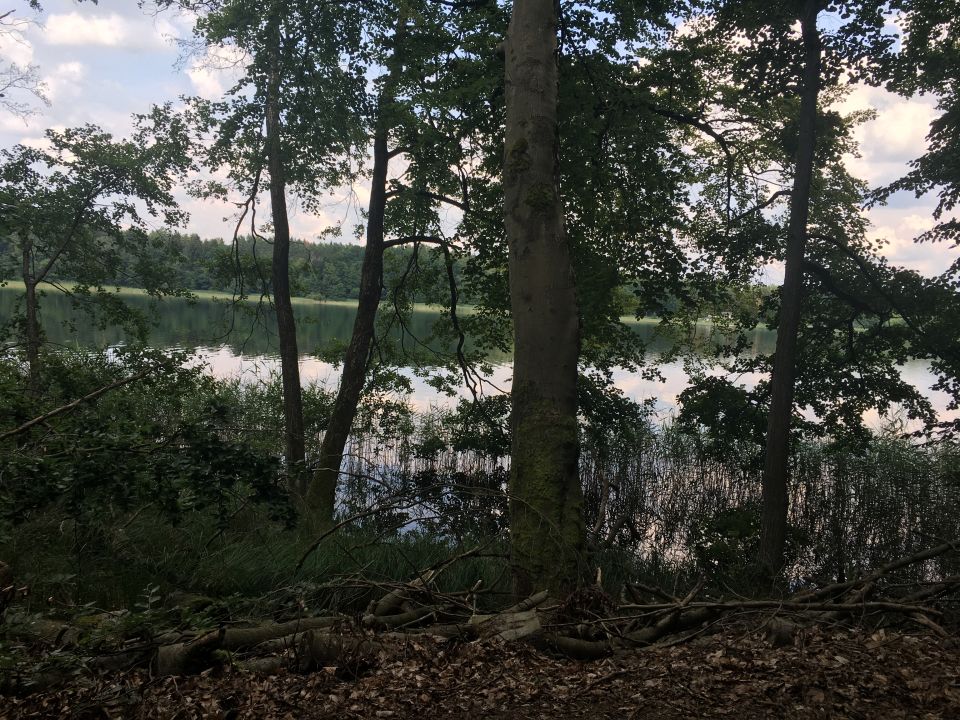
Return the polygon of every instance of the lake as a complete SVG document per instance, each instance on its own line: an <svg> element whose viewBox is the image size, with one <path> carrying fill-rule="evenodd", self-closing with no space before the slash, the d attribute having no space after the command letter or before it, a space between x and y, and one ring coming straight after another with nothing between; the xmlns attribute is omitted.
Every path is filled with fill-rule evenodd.
<svg viewBox="0 0 960 720"><path fill-rule="evenodd" d="M249 304L244 312L234 312L227 300L205 297L193 302L171 297L155 305L142 293L123 291L123 299L153 320L149 343L157 348L193 349L212 375L222 378L239 377L253 382L279 370L276 334L268 312L256 319ZM333 343L349 341L355 311L351 303L297 301L294 307L297 320L302 382L320 382L335 389L339 371L332 365L317 358L316 354ZM129 337L120 327L101 327L86 314L74 311L67 297L51 291L41 301L43 325L49 342L75 349L101 348L126 343ZM689 382L682 361L659 364L664 382L650 380L620 369L613 374L616 385L629 397L638 401L652 400L659 416L666 417L676 408L676 398ZM928 395L943 419L957 418L958 411L947 411L948 395L930 390L935 378L925 361L910 361L901 367L902 377ZM441 394L410 370L413 391L410 401L417 408L452 405L456 400ZM426 337L433 322L441 316L441 309L421 306L414 313L408 328L419 337ZM648 343L648 352L654 356L666 350L668 341L656 335L656 323L646 321L632 324L633 329ZM511 368L509 353L489 357L495 368L491 381L499 388L509 388ZM14 287L0 288L0 323L11 318L21 293ZM772 353L776 334L764 329L757 329L749 353ZM869 425L879 428L881 420L874 413L865 417ZM759 376L741 376L741 381L748 385L756 382Z"/></svg>

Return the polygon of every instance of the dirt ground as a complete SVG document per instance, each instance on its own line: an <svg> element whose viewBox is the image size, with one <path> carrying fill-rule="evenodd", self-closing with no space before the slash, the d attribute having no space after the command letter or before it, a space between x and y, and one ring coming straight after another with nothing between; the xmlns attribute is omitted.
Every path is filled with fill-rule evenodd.
<svg viewBox="0 0 960 720"><path fill-rule="evenodd" d="M804 630L791 645L773 648L756 629L729 627L720 633L670 647L659 647L585 664L549 656L523 643L485 642L458 644L423 638L365 667L329 668L308 674L289 672L264 676L230 667L191 677L152 678L144 670L94 678L79 676L67 685L20 698L0 698L1 718L233 719L246 718L414 718L424 720L439 718L629 718L657 720L688 718L852 718L894 720L901 718L960 718L960 642L924 634L830 628Z"/></svg>

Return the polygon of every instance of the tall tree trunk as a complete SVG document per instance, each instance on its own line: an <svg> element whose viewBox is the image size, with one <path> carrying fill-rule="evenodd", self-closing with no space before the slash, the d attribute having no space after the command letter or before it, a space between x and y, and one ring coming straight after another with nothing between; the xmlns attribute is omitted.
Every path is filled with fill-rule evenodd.
<svg viewBox="0 0 960 720"><path fill-rule="evenodd" d="M366 233L366 243L362 265L357 312L350 341L344 359L339 388L320 449L319 468L312 481L308 495L308 506L313 524L322 526L331 522L334 514L336 493L343 453L356 414L360 396L366 379L367 364L375 330L375 320L381 296L384 246L387 172L389 162L388 135L389 123L384 110L393 100L382 95L374 140L373 167Z"/></svg>
<svg viewBox="0 0 960 720"><path fill-rule="evenodd" d="M33 275L31 262L32 256L32 243L26 243L22 252L22 275L25 288L25 312L24 335L28 368L28 391L34 395L40 394L41 373L39 353L42 341L42 333L39 322L39 310L37 298L37 281Z"/></svg>
<svg viewBox="0 0 960 720"><path fill-rule="evenodd" d="M305 435L295 320L290 296L289 269L290 232L285 194L286 187L282 153L281 122L278 99L280 83L279 72L279 52L280 36L279 22L270 53L270 66L266 102L266 125L271 204L274 229L274 238L272 262L272 289L277 321L283 392L283 405L285 429L285 450L291 491L301 498L306 491L305 454Z"/></svg>
<svg viewBox="0 0 960 720"><path fill-rule="evenodd" d="M771 578L783 571L788 507L789 439L793 402L798 331L800 323L803 286L803 269L816 138L815 129L821 70L821 43L817 25L819 0L806 0L801 21L804 63L798 126L798 141L794 179L791 197L789 225L776 347L771 379L771 402L768 417L762 490L761 537L759 552L759 565Z"/></svg>
<svg viewBox="0 0 960 720"><path fill-rule="evenodd" d="M505 224L509 248L509 281L514 330L514 364L512 388L510 506L511 559L515 592L520 596L544 588L560 592L579 583L585 535L578 465L577 384L580 328L579 311L559 189L557 110L558 79L557 48L557 9L555 0L515 0L505 46L506 68L506 127L504 172Z"/></svg>
<svg viewBox="0 0 960 720"><path fill-rule="evenodd" d="M408 13L400 6L398 13L392 53L387 63L387 75L379 97L374 135L373 163L366 229L366 241L361 271L357 311L350 341L344 357L339 388L321 445L318 470L312 479L307 498L311 524L317 528L331 524L335 513L336 495L344 449L352 428L361 394L366 380L367 367L375 330L375 322L382 291L388 168L390 159L389 139L397 88L403 66L403 51L407 33Z"/></svg>

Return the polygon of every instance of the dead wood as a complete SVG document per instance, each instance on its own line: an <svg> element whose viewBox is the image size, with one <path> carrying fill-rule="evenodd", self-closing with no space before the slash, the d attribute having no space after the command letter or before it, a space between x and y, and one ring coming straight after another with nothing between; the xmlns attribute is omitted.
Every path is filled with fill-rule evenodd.
<svg viewBox="0 0 960 720"><path fill-rule="evenodd" d="M665 601L669 602L680 603L680 599L665 591L661 588L644 584L639 582L627 583L625 587L635 603L642 604L639 591L641 591Z"/></svg>
<svg viewBox="0 0 960 720"><path fill-rule="evenodd" d="M282 647L284 640L314 629L328 628L341 621L342 617L333 616L329 617L308 617L281 623L268 623L260 626L241 628L224 628L204 634L187 641L158 646L153 665L158 675L175 675L191 672L200 665L202 670L207 667L213 652L218 650L230 652L261 645L280 638Z"/></svg>
<svg viewBox="0 0 960 720"><path fill-rule="evenodd" d="M533 609L541 605L549 599L549 592L545 590L534 594L505 610L504 613L518 613Z"/></svg>
<svg viewBox="0 0 960 720"><path fill-rule="evenodd" d="M80 628L62 621L39 617L32 618L27 622L18 622L10 623L5 626L5 633L8 638L32 642L37 641L60 648L70 648L76 646L81 634Z"/></svg>
<svg viewBox="0 0 960 720"><path fill-rule="evenodd" d="M393 632L384 632L379 636L384 638L407 641L414 637L421 636L434 637L449 640L471 641L477 639L478 635L477 627L466 623L439 623L421 627L407 628Z"/></svg>
<svg viewBox="0 0 960 720"><path fill-rule="evenodd" d="M931 630L935 634L944 639L953 637L953 635L940 625L926 615L917 613L913 613L908 616L919 624Z"/></svg>
<svg viewBox="0 0 960 720"><path fill-rule="evenodd" d="M554 633L544 633L542 643L548 648L573 659L586 662L600 659L611 655L614 649L614 644L608 640L587 640Z"/></svg>
<svg viewBox="0 0 960 720"><path fill-rule="evenodd" d="M258 626L246 628L229 628L225 630L219 642L218 649L233 651L258 645L271 640L315 629L328 628L344 619L335 615L327 617L307 617L282 623L270 623Z"/></svg>
<svg viewBox="0 0 960 720"><path fill-rule="evenodd" d="M274 674L287 667L288 663L286 659L277 655L271 655L262 657L255 657L236 662L235 666L245 671L262 674Z"/></svg>
<svg viewBox="0 0 960 720"><path fill-rule="evenodd" d="M517 612L506 612L493 615L477 615L470 618L469 625L475 628L478 636L482 638L488 638L497 637L505 641L517 640L530 637L541 632L542 626L538 612L534 609Z"/></svg>
<svg viewBox="0 0 960 720"><path fill-rule="evenodd" d="M717 608L705 607L699 607L692 610L685 610L680 613L670 613L653 625L624 634L624 639L630 644L637 646L651 645L669 635L696 627L715 618L719 612Z"/></svg>
<svg viewBox="0 0 960 720"><path fill-rule="evenodd" d="M4 610L6 606L13 598L15 588L15 584L12 570L7 563L0 561L0 613Z"/></svg>
<svg viewBox="0 0 960 720"><path fill-rule="evenodd" d="M785 647L793 644L795 635L799 629L799 625L793 621L778 617L773 617L767 625L764 637L773 647Z"/></svg>
<svg viewBox="0 0 960 720"><path fill-rule="evenodd" d="M707 609L723 612L742 610L760 610L771 609L800 612L815 611L843 611L848 613L865 612L891 612L907 614L917 612L933 615L941 615L938 610L926 606L890 601L873 601L858 603L812 603L781 600L744 600L740 601L695 602L686 606L692 609ZM661 604L653 605L625 605L620 609L650 612L660 610L673 610L677 606Z"/></svg>
<svg viewBox="0 0 960 720"><path fill-rule="evenodd" d="M445 609L437 606L425 606L390 615L367 614L363 618L362 622L365 627L384 629L393 629L402 627L422 624L429 620L436 620Z"/></svg>
<svg viewBox="0 0 960 720"><path fill-rule="evenodd" d="M812 602L826 598L841 595L853 588L872 583L890 573L908 566L931 559L958 549L957 541L942 543L942 544L896 560L860 578L844 582L831 584L819 589L802 591L791 596L792 600L796 602Z"/></svg>
<svg viewBox="0 0 960 720"><path fill-rule="evenodd" d="M342 665L365 660L371 660L386 648L383 643L361 636L350 636L342 634L326 633L312 629L303 635L298 647L299 669L303 672L331 665Z"/></svg>
<svg viewBox="0 0 960 720"><path fill-rule="evenodd" d="M941 582L920 589L911 594L907 595L900 600L905 603L915 603L939 597L960 590L960 575L954 575L946 578Z"/></svg>
<svg viewBox="0 0 960 720"><path fill-rule="evenodd" d="M950 635L932 601L960 589L960 575L892 597L882 595L885 574L955 549L949 542L888 564L857 579L799 593L782 599L697 599L707 582L702 578L681 598L664 589L638 584L626 585L626 591L636 602L623 605L566 601L547 605L550 595L540 591L498 613L478 614L462 601L466 593L440 594L433 585L438 574L458 560L476 552L477 547L424 569L409 583L385 586L383 596L371 602L366 613L354 622L343 616L302 618L280 623L270 622L249 627L226 627L196 635L175 631L162 633L135 647L126 644L111 654L80 659L80 666L89 671L121 671L148 664L158 676L197 673L225 663L260 673L271 673L290 666L305 671L336 665L353 673L374 663L387 651L423 635L463 642L522 642L581 661L685 643L732 618L763 614L766 640L775 646L789 646L800 628L835 622L862 621L871 615L887 623L894 616L919 624L942 639ZM81 636L81 625L45 619L6 626L7 637L38 641L47 646L76 645ZM68 682L71 678L59 676L42 680ZM641 602L652 596L663 601Z"/></svg>
<svg viewBox="0 0 960 720"><path fill-rule="evenodd" d="M133 375L113 382L71 402L50 411L32 419L13 429L0 433L0 441L27 431L31 428L56 416L70 411L82 404L96 399L102 395L143 378L157 370L152 367Z"/></svg>
<svg viewBox="0 0 960 720"><path fill-rule="evenodd" d="M436 574L436 570L428 569L420 574L419 576L409 583L396 588L388 593L374 604L371 614L375 616L388 616L401 611L401 607L404 602L409 600L419 592L423 590Z"/></svg>
<svg viewBox="0 0 960 720"><path fill-rule="evenodd" d="M161 676L188 674L201 671L209 667L212 653L220 647L224 631L208 633L191 641L161 646L157 648L152 664L152 668L155 674Z"/></svg>

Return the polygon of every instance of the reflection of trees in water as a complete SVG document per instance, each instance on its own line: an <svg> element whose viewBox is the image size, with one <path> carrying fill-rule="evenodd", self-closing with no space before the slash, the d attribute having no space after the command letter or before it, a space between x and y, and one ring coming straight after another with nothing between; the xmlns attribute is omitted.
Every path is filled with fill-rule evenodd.
<svg viewBox="0 0 960 720"><path fill-rule="evenodd" d="M246 303L235 306L227 300L202 299L192 303L180 298L166 298L158 302L146 296L126 295L124 301L148 318L151 326L149 339L151 346L190 348L224 345L237 354L269 355L277 352L276 320L268 304ZM128 341L131 337L121 328L113 326L102 327L86 313L75 309L68 298L51 292L41 302L42 323L49 341L58 344L78 345L82 347L103 347ZM349 342L355 315L354 308L340 304L310 303L294 305L298 331L298 345L303 355L312 355L335 343ZM632 323L632 329L646 342L649 354L658 354L671 349L672 339L657 332L654 323ZM407 330L421 340L430 337L433 325L441 316L441 309L416 310L406 324ZM773 352L775 334L759 328L754 334L750 350L753 354ZM16 308L21 293L10 288L0 291L0 319L9 319ZM433 349L452 352L455 344L443 347L434 342ZM397 342L401 337L396 322L390 336ZM502 354L490 358L497 361L508 360L509 355ZM705 341L709 331L701 327L697 334L703 333ZM471 349L468 338L467 351Z"/></svg>
<svg viewBox="0 0 960 720"><path fill-rule="evenodd" d="M266 355L277 352L276 322L272 309L265 303L259 306L255 301L235 306L227 300L202 299L192 303L182 298L166 298L158 303L147 296L130 295L124 297L124 301L148 318L151 326L149 340L151 346L189 348L225 345L237 354ZM42 300L42 322L49 342L87 347L102 347L125 342L132 338L122 329L114 326L102 327L87 314L74 308L67 297L51 293ZM311 355L334 343L348 343L354 320L355 309L339 304L305 303L294 306L298 329L298 344L303 354ZM405 326L419 338L427 338L441 311L437 310L414 312ZM19 292L4 289L0 294L0 318L9 318L16 308ZM399 331L395 330L390 333L395 340L399 340Z"/></svg>

